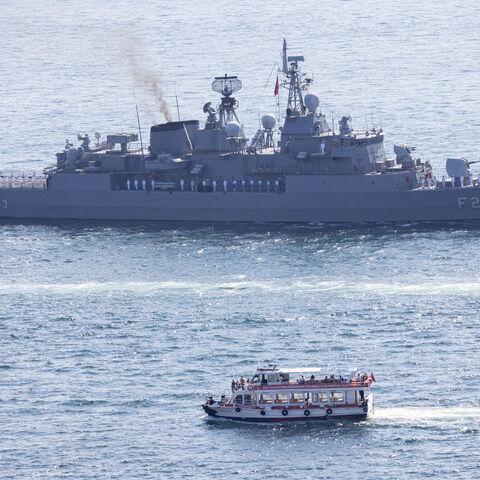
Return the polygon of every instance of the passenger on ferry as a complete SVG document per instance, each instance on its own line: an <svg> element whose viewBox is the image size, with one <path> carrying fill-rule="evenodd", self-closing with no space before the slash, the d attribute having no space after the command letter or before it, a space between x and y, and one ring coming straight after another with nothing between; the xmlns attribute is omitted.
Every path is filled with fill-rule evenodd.
<svg viewBox="0 0 480 480"><path fill-rule="evenodd" d="M312 374L310 378L310 384L314 384L315 382L315 376Z"/></svg>
<svg viewBox="0 0 480 480"><path fill-rule="evenodd" d="M301 375L299 382L299 383L304 384L305 384L305 379L303 375Z"/></svg>
<svg viewBox="0 0 480 480"><path fill-rule="evenodd" d="M235 379L232 379L231 385L232 393L236 390L236 389L237 381L236 383Z"/></svg>
<svg viewBox="0 0 480 480"><path fill-rule="evenodd" d="M207 402L208 405L212 405L214 404L214 400L213 400L212 396L210 396Z"/></svg>
<svg viewBox="0 0 480 480"><path fill-rule="evenodd" d="M243 391L245 388L245 379L242 374L240 381L241 387Z"/></svg>
<svg viewBox="0 0 480 480"><path fill-rule="evenodd" d="M326 377L322 380L322 383L328 383L329 381L328 376L324 376Z"/></svg>

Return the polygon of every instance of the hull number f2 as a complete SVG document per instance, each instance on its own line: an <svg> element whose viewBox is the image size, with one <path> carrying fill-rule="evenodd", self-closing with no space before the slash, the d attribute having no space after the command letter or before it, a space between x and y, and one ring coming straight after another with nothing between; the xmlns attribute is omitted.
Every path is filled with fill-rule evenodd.
<svg viewBox="0 0 480 480"><path fill-rule="evenodd" d="M469 198L467 197L459 197L457 198L458 208L460 209L464 207L479 208L480 208L480 198L475 196L473 196Z"/></svg>

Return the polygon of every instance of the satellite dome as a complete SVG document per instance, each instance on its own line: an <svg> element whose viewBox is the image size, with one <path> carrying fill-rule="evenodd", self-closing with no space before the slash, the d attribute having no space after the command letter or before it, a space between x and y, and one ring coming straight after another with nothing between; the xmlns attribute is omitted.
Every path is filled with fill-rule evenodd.
<svg viewBox="0 0 480 480"><path fill-rule="evenodd" d="M316 93L310 93L306 95L305 94L304 102L306 107L311 113L315 112L318 107L320 102L319 97Z"/></svg>
<svg viewBox="0 0 480 480"><path fill-rule="evenodd" d="M276 119L274 115L272 114L266 114L261 117L261 122L264 129L270 130L274 128L276 124Z"/></svg>
<svg viewBox="0 0 480 480"><path fill-rule="evenodd" d="M225 128L227 135L227 137L237 137L241 136L241 127L238 122L232 121L227 123L226 122Z"/></svg>

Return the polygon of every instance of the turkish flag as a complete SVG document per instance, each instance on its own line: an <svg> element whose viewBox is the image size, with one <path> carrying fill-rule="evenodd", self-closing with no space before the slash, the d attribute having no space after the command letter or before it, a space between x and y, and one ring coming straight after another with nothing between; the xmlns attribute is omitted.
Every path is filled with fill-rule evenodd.
<svg viewBox="0 0 480 480"><path fill-rule="evenodd" d="M277 75L276 82L274 92L274 96L278 95L279 91L279 80Z"/></svg>
<svg viewBox="0 0 480 480"><path fill-rule="evenodd" d="M376 382L375 378L373 374L373 372L372 372L370 377L374 383L375 382Z"/></svg>

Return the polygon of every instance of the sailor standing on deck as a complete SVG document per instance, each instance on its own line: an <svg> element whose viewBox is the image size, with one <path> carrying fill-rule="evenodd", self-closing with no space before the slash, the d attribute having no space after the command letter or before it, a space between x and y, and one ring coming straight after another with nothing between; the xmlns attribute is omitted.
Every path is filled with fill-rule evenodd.
<svg viewBox="0 0 480 480"><path fill-rule="evenodd" d="M460 184L462 188L464 185L464 176L462 176L464 175L460 176Z"/></svg>
<svg viewBox="0 0 480 480"><path fill-rule="evenodd" d="M217 183L216 180L213 180L212 183L213 192L216 192L217 187Z"/></svg>
<svg viewBox="0 0 480 480"><path fill-rule="evenodd" d="M455 186L455 178L453 175L451 178L451 187L454 188Z"/></svg>
<svg viewBox="0 0 480 480"><path fill-rule="evenodd" d="M127 184L127 190L130 190L131 188L131 183L130 179L127 179L126 186Z"/></svg>
<svg viewBox="0 0 480 480"><path fill-rule="evenodd" d="M223 183L224 192L226 193L228 189L228 184L227 180L224 180Z"/></svg>
<svg viewBox="0 0 480 480"><path fill-rule="evenodd" d="M325 144L323 140L322 141L322 142L320 146L321 148L321 153L322 155L325 154Z"/></svg>
<svg viewBox="0 0 480 480"><path fill-rule="evenodd" d="M270 188L271 184L269 180L266 182L267 193L268 192L270 192Z"/></svg>
<svg viewBox="0 0 480 480"><path fill-rule="evenodd" d="M278 194L279 192L279 180L275 180L275 190Z"/></svg>
<svg viewBox="0 0 480 480"><path fill-rule="evenodd" d="M191 191L194 192L195 190L195 184L194 180L191 180L190 184L191 188Z"/></svg>
<svg viewBox="0 0 480 480"><path fill-rule="evenodd" d="M245 180L242 180L241 183L242 185L242 189L244 193L246 188L246 184Z"/></svg>
<svg viewBox="0 0 480 480"><path fill-rule="evenodd" d="M232 183L233 189L233 191L236 192L237 190L237 181L235 180L234 179Z"/></svg>
<svg viewBox="0 0 480 480"><path fill-rule="evenodd" d="M142 179L142 188L145 192L146 188L146 180L144 179Z"/></svg>
<svg viewBox="0 0 480 480"><path fill-rule="evenodd" d="M153 179L151 179L151 190L154 191L155 189L155 180Z"/></svg>
<svg viewBox="0 0 480 480"><path fill-rule="evenodd" d="M445 176L442 176L442 187L445 188L446 184Z"/></svg>
<svg viewBox="0 0 480 480"><path fill-rule="evenodd" d="M250 189L253 193L254 189L254 181L252 180L250 180Z"/></svg>
<svg viewBox="0 0 480 480"><path fill-rule="evenodd" d="M135 179L134 182L135 190L138 190L138 179Z"/></svg>
<svg viewBox="0 0 480 480"><path fill-rule="evenodd" d="M184 191L184 183L185 185L184 179L181 179L180 182L180 187L181 191Z"/></svg>

